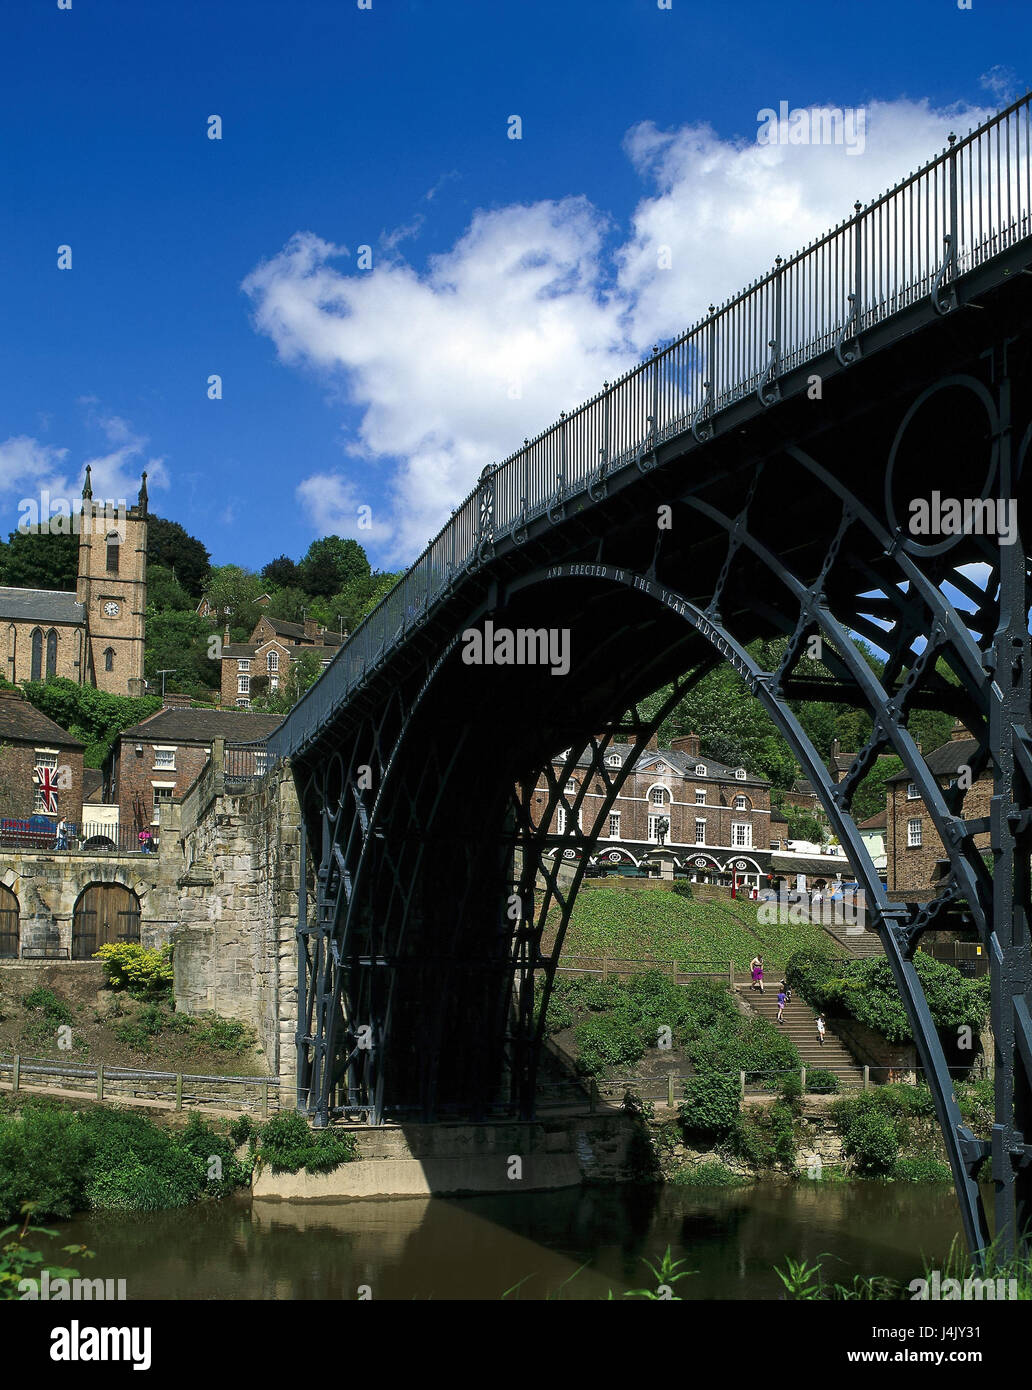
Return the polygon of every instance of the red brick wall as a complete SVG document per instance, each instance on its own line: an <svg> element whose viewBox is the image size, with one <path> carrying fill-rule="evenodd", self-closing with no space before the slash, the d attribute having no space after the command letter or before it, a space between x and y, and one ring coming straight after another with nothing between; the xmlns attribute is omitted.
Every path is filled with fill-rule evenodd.
<svg viewBox="0 0 1032 1390"><path fill-rule="evenodd" d="M176 745L175 770L155 767L155 744L144 742L142 755L137 755L135 740L121 739L119 749L117 765L114 771L117 786L121 827L135 827L138 823L136 804L137 794L142 798L143 812L143 824L150 828L153 818L153 782L174 783L173 798L180 799L199 775L208 759L209 753L207 746L182 744Z"/></svg>
<svg viewBox="0 0 1032 1390"><path fill-rule="evenodd" d="M920 899L935 896L937 883L932 877L938 861L946 857L945 850L922 799L907 799L907 782L897 782L888 786L886 841L887 869L887 885L890 892ZM982 778L975 782L963 799L961 812L968 820L988 816L992 791L991 778ZM908 820L920 818L922 823L922 842L920 847L908 847ZM979 849L988 850L991 838L987 833L975 836L975 844ZM940 779L940 785L945 788L949 779Z"/></svg>
<svg viewBox="0 0 1032 1390"><path fill-rule="evenodd" d="M77 825L81 820L83 797L83 751L64 748L47 740L41 740L39 745L14 744L0 745L0 818L26 819L33 815L35 785L32 772L36 765L35 746L58 747L58 768L66 767L70 769L70 788L57 793L58 815Z"/></svg>
<svg viewBox="0 0 1032 1390"><path fill-rule="evenodd" d="M768 787L749 782L689 778L652 771L635 771L628 778L611 812L620 814L619 839L629 841L648 841L648 816L655 814L668 815L671 823L665 842L675 847L695 846L695 819L706 820L706 847L730 847L732 822L747 822L752 824L752 849L764 851L770 850L770 795ZM579 768L572 774L579 786L587 776L590 786L582 805L582 825L587 831L602 807L605 790L600 776ZM542 776L536 788L533 808L535 824L547 803L547 784ZM648 800L651 789L658 784L668 787L672 800L661 807ZM746 796L747 806L744 811L734 811L733 800L738 795ZM695 805L695 790L706 790L707 801L705 806Z"/></svg>

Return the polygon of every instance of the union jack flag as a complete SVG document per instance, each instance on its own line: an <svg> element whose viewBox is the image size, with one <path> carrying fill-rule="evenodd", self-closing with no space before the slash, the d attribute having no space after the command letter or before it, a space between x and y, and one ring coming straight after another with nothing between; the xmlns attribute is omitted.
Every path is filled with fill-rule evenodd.
<svg viewBox="0 0 1032 1390"><path fill-rule="evenodd" d="M53 814L57 814L57 791L58 785L56 769L45 767L35 767L35 776L44 811Z"/></svg>

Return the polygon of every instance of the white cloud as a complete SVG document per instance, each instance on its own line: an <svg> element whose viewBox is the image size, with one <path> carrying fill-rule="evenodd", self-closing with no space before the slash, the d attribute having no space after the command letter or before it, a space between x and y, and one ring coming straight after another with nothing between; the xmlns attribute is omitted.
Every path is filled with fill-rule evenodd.
<svg viewBox="0 0 1032 1390"><path fill-rule="evenodd" d="M848 155L843 146L777 145L722 139L704 124L664 132L648 121L627 132L625 152L646 188L622 241L607 214L580 196L478 212L454 246L419 272L399 257L395 237L370 273L340 266L347 250L303 231L248 276L243 287L253 301L255 326L273 340L283 361L315 369L343 388L362 416L346 473L311 477L299 486L298 497L322 533L345 525L363 488L363 470L387 462L392 515L385 555L393 564L411 560L469 490L485 464L498 461L637 360L658 339L671 338L718 303L851 213L854 200L868 201L938 152L951 128L962 134L989 113L970 108L935 111L927 103L902 100L868 105L864 153ZM669 248L670 268L660 268L661 248ZM382 522L372 539L386 536Z"/></svg>
<svg viewBox="0 0 1032 1390"><path fill-rule="evenodd" d="M47 445L28 435L13 436L0 443L0 532L15 530L24 511L21 503L31 500L39 504L44 492L49 494L52 505L63 498L73 510L81 495L86 464L91 465L91 483L95 499L135 502L140 486L140 474L145 468L148 472L148 486L160 488L169 485L164 460L145 455L146 437L136 435L128 423L116 415L95 420L113 447L109 452L85 459L78 465L70 464L69 449Z"/></svg>

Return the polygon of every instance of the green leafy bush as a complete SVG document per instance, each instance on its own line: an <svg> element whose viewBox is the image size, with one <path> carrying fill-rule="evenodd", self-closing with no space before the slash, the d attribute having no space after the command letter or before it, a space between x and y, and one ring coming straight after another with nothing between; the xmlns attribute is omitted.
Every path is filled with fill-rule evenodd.
<svg viewBox="0 0 1032 1390"><path fill-rule="evenodd" d="M21 1001L26 1009L40 1013L48 1028L55 1030L60 1026L73 1024L74 1016L69 1005L58 997L50 987L37 987L25 995Z"/></svg>
<svg viewBox="0 0 1032 1390"><path fill-rule="evenodd" d="M795 1138L794 1114L790 1105L784 1101L778 1099L771 1108L769 1118L772 1145L776 1160L786 1168L794 1168L797 1148Z"/></svg>
<svg viewBox="0 0 1032 1390"><path fill-rule="evenodd" d="M683 1093L684 1099L678 1110L686 1133L708 1139L722 1140L734 1131L738 1123L740 1103L740 1091L737 1078L712 1072L690 1077L684 1084Z"/></svg>
<svg viewBox="0 0 1032 1390"><path fill-rule="evenodd" d="M259 1131L258 1151L260 1160L269 1164L274 1172L297 1172L302 1169L310 1173L329 1172L357 1157L357 1144L353 1134L333 1129L313 1131L303 1117L295 1113L284 1113L272 1118Z"/></svg>
<svg viewBox="0 0 1032 1390"><path fill-rule="evenodd" d="M880 1034L893 1043L913 1042L908 1020L887 960L879 957L844 961L832 959L816 949L793 954L786 968L786 979L813 1008L824 1011L831 1017L851 1017ZM924 991L936 1027L951 1030L967 1025L977 1030L984 1024L989 1007L986 979L968 980L954 967L919 951L913 960Z"/></svg>
<svg viewBox="0 0 1032 1390"><path fill-rule="evenodd" d="M249 1181L251 1165L242 1163L235 1155L237 1145L234 1141L232 1126L228 1135L221 1134L199 1116L192 1114L180 1138L181 1147L193 1156L205 1177L200 1196L212 1199L220 1198ZM249 1121L249 1117L243 1115L241 1119Z"/></svg>
<svg viewBox="0 0 1032 1390"><path fill-rule="evenodd" d="M95 957L103 962L108 986L115 990L126 989L132 995L140 997L172 990L173 981L171 944L156 950L146 949L137 942L106 943L95 952Z"/></svg>
<svg viewBox="0 0 1032 1390"><path fill-rule="evenodd" d="M213 1013L199 1017L194 1033L194 1040L197 1044L221 1052L240 1055L251 1046L255 1038L254 1029L239 1020L223 1018Z"/></svg>
<svg viewBox="0 0 1032 1390"><path fill-rule="evenodd" d="M592 980L585 984L579 992L579 1001L584 1007L593 1012L610 1011L619 1007L624 999L624 992L616 981Z"/></svg>
<svg viewBox="0 0 1032 1390"><path fill-rule="evenodd" d="M85 1136L73 1113L46 1104L28 1103L21 1115L0 1117L0 1223L14 1219L24 1202L34 1202L39 1214L68 1218L85 1206L86 1168L88 1153Z"/></svg>
<svg viewBox="0 0 1032 1390"><path fill-rule="evenodd" d="M633 1024L623 1014L594 1015L577 1026L574 1036L578 1050L577 1067L583 1075L597 1075L607 1067L633 1063L640 1059L645 1050L645 1044Z"/></svg>
<svg viewBox="0 0 1032 1390"><path fill-rule="evenodd" d="M816 1068L807 1071L807 1091L812 1094L838 1094L840 1090L840 1082L835 1073L823 1068Z"/></svg>
<svg viewBox="0 0 1032 1390"><path fill-rule="evenodd" d="M916 1183L952 1183L952 1174L948 1165L933 1157L925 1155L898 1158L891 1175L895 1180Z"/></svg>
<svg viewBox="0 0 1032 1390"><path fill-rule="evenodd" d="M170 1131L160 1128L145 1117L99 1109L89 1114L86 1125L89 1148L89 1176L86 1192L90 1205L96 1208L126 1210L151 1210L170 1209L188 1205L201 1195L206 1176L194 1154L184 1147Z"/></svg>
<svg viewBox="0 0 1032 1390"><path fill-rule="evenodd" d="M874 1110L861 1110L843 1134L843 1148L845 1153L853 1158L857 1171L868 1176L884 1175L892 1171L899 1157L898 1143L894 1125L887 1115Z"/></svg>

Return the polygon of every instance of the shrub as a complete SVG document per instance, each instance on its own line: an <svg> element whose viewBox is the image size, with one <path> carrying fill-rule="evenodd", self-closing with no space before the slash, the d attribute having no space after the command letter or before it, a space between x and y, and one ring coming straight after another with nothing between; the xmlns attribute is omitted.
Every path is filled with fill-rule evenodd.
<svg viewBox="0 0 1032 1390"><path fill-rule="evenodd" d="M693 899L694 895L692 885L689 881L675 881L670 890L676 896L687 899Z"/></svg>
<svg viewBox="0 0 1032 1390"><path fill-rule="evenodd" d="M624 992L617 981L591 980L583 986L579 994L579 1001L584 1007L593 1012L611 1011L619 1007L625 998Z"/></svg>
<svg viewBox="0 0 1032 1390"><path fill-rule="evenodd" d="M572 1026L574 1022L574 1013L567 998L558 995L553 991L547 1008L545 1024L546 1031L550 1034L561 1031Z"/></svg>
<svg viewBox="0 0 1032 1390"><path fill-rule="evenodd" d="M14 1219L24 1201L36 1203L36 1215L68 1218L86 1205L85 1190L88 1152L84 1136L74 1114L45 1104L28 1105L20 1116L0 1117L0 1223Z"/></svg>
<svg viewBox="0 0 1032 1390"><path fill-rule="evenodd" d="M713 1072L708 1072L689 1078L682 1089L684 1098L679 1111L686 1133L713 1139L723 1139L732 1133L738 1124L740 1105L740 1093L738 1081L735 1077Z"/></svg>
<svg viewBox="0 0 1032 1390"><path fill-rule="evenodd" d="M231 1128L229 1135L220 1134L198 1115L192 1114L180 1138L181 1147L193 1156L200 1166L205 1179L201 1194L205 1198L220 1198L235 1188L245 1185L249 1181L250 1168L236 1158Z"/></svg>
<svg viewBox="0 0 1032 1390"><path fill-rule="evenodd" d="M24 1007L32 1012L40 1011L47 1027L55 1030L62 1025L72 1025L74 1018L70 1006L62 1000L49 987L39 987L24 995L22 1001Z"/></svg>
<svg viewBox="0 0 1032 1390"><path fill-rule="evenodd" d="M807 1091L812 1094L838 1094L840 1090L840 1083L838 1077L831 1071L821 1068L815 1068L807 1071Z"/></svg>
<svg viewBox="0 0 1032 1390"><path fill-rule="evenodd" d="M598 1075L605 1067L631 1063L640 1059L645 1050L645 1045L634 1025L621 1015L597 1015L586 1020L576 1028L574 1036L578 1049L577 1067L584 1075Z"/></svg>
<svg viewBox="0 0 1032 1390"><path fill-rule="evenodd" d="M145 1117L98 1109L83 1117L90 1152L87 1197L95 1208L129 1210L155 1210L182 1207L197 1199L206 1184L207 1176L199 1160L169 1131L160 1128Z"/></svg>
<svg viewBox="0 0 1032 1390"><path fill-rule="evenodd" d="M874 1110L861 1110L844 1135L843 1150L853 1158L857 1171L868 1176L882 1175L890 1172L895 1166L899 1157L898 1143L894 1126L887 1116Z"/></svg>
<svg viewBox="0 0 1032 1390"><path fill-rule="evenodd" d="M251 1140L257 1133L257 1129L249 1114L245 1112L240 1115L237 1120L233 1121L230 1126L229 1132L231 1140L235 1147L239 1147Z"/></svg>
<svg viewBox="0 0 1032 1390"><path fill-rule="evenodd" d="M779 1088L780 1095L794 1113L798 1113L802 1106L803 1090L801 1076L791 1073L782 1078Z"/></svg>
<svg viewBox="0 0 1032 1390"><path fill-rule="evenodd" d="M135 942L106 943L93 954L103 962L108 986L115 990L125 989L135 996L144 996L171 990L173 984L172 949L170 945L157 950L150 950Z"/></svg>
<svg viewBox="0 0 1032 1390"><path fill-rule="evenodd" d="M853 1018L895 1043L913 1042L908 1021L887 960L880 958L833 960L818 950L805 950L792 955L786 968L786 979L811 1006L833 1016ZM924 990L934 1023L939 1028L952 1030L964 1024L980 1029L989 1011L985 980L968 980L954 967L918 951L913 961Z"/></svg>
<svg viewBox="0 0 1032 1390"><path fill-rule="evenodd" d="M779 1099L771 1108L769 1120L772 1144L776 1160L785 1167L794 1169L797 1149L795 1139L794 1116L791 1107Z"/></svg>
<svg viewBox="0 0 1032 1390"><path fill-rule="evenodd" d="M300 1114L284 1113L269 1120L259 1131L259 1158L270 1164L274 1172L297 1172L303 1169L310 1173L328 1172L357 1157L356 1138L350 1133L326 1129L313 1132Z"/></svg>
<svg viewBox="0 0 1032 1390"><path fill-rule="evenodd" d="M254 1040L254 1032L248 1025L238 1020L223 1018L211 1012L198 1020L194 1036L195 1042L216 1051L237 1054L245 1052Z"/></svg>
<svg viewBox="0 0 1032 1390"><path fill-rule="evenodd" d="M939 1160L927 1155L919 1155L910 1157L899 1157L892 1171L892 1175L895 1180L916 1183L952 1183L952 1174L950 1168Z"/></svg>

